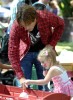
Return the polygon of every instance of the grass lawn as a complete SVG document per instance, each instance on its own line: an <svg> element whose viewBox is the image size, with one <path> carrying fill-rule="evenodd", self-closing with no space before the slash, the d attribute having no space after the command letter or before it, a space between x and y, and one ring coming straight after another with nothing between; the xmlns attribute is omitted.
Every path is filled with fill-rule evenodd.
<svg viewBox="0 0 73 100"><path fill-rule="evenodd" d="M71 51L73 51L73 42L58 42L57 46L56 47L56 51L59 53L63 50L65 49Z"/></svg>

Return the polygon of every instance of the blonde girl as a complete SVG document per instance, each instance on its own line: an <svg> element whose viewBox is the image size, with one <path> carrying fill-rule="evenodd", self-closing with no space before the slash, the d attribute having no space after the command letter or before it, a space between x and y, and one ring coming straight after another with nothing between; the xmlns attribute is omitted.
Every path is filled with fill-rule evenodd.
<svg viewBox="0 0 73 100"><path fill-rule="evenodd" d="M56 54L52 47L51 46L47 46L42 50L41 50L38 56L38 59L41 63L44 68L48 70L48 71L44 79L38 80L25 80L24 84L26 85L33 84L39 85L43 85L47 84L50 80L52 80L54 84L54 88L53 92L58 93L62 93L66 94L70 96L73 96L73 83L68 76L66 70L59 64L60 63L56 61Z"/></svg>

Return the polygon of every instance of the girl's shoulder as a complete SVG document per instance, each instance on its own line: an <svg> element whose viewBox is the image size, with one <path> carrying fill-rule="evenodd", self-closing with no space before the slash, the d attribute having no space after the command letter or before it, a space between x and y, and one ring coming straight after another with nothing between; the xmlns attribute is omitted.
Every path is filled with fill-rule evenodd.
<svg viewBox="0 0 73 100"><path fill-rule="evenodd" d="M64 73L62 72L67 71L61 66L52 66L50 69L51 72L58 73Z"/></svg>
<svg viewBox="0 0 73 100"><path fill-rule="evenodd" d="M52 73L52 78L55 77L60 76L61 77L65 75L65 77L67 73L65 69L64 68L63 69L61 65L61 67L59 66L52 66L49 71Z"/></svg>

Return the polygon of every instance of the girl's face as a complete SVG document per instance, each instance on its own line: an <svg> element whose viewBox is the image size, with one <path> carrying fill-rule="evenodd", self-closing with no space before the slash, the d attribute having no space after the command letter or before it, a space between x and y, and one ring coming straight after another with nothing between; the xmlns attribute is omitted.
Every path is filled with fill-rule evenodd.
<svg viewBox="0 0 73 100"><path fill-rule="evenodd" d="M35 18L34 22L30 23L32 24L27 25L26 26L24 22L21 22L21 24L25 29L25 30L29 31L29 32L33 30L36 24L36 20Z"/></svg>
<svg viewBox="0 0 73 100"><path fill-rule="evenodd" d="M49 69L51 66L51 59L46 60L40 61L42 66L46 69Z"/></svg>

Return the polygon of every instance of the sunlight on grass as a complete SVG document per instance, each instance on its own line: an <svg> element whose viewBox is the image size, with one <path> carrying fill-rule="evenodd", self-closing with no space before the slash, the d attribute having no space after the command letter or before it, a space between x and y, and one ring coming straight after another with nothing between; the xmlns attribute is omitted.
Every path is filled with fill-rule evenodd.
<svg viewBox="0 0 73 100"><path fill-rule="evenodd" d="M66 50L73 51L73 43L71 42L59 42L56 47L56 50L59 54L62 50Z"/></svg>

